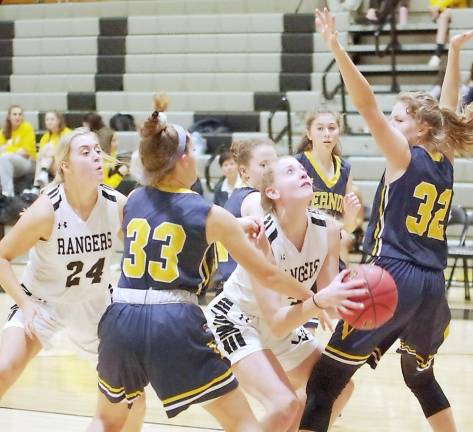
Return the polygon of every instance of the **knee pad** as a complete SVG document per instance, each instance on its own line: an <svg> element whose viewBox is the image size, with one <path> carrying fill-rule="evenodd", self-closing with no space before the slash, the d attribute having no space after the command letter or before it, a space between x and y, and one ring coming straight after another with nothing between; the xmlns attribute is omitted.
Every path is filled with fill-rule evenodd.
<svg viewBox="0 0 473 432"><path fill-rule="evenodd" d="M357 369L350 366L341 364L322 354L320 359L316 364L309 378L306 389L307 399L301 422L300 428L312 431L323 432L327 431L334 401L335 401L350 380L351 377Z"/></svg>
<svg viewBox="0 0 473 432"><path fill-rule="evenodd" d="M433 364L427 369L421 371L417 370L417 361L415 355L405 354L401 354L401 367L405 383L417 398L421 406L425 416L427 418L441 411L450 407L449 402L435 378L433 371Z"/></svg>

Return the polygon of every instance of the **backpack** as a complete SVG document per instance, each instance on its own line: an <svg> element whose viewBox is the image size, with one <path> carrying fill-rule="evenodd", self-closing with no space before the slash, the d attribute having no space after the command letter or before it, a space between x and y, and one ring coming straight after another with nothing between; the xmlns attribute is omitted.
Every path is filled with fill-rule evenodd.
<svg viewBox="0 0 473 432"><path fill-rule="evenodd" d="M189 133L198 132L201 134L218 133L232 133L231 129L220 119L208 117L209 118L204 118L193 123L189 129Z"/></svg>

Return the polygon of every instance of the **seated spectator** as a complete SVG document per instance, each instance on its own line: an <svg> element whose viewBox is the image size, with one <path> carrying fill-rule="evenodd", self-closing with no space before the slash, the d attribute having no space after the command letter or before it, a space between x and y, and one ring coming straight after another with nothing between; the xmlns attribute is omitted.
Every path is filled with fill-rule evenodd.
<svg viewBox="0 0 473 432"><path fill-rule="evenodd" d="M440 63L440 59L444 51L449 29L449 25L451 18L451 8L464 8L468 7L468 0L429 0L429 4L432 18L437 24L436 44L437 44L434 54L427 64L432 67L438 67Z"/></svg>
<svg viewBox="0 0 473 432"><path fill-rule="evenodd" d="M218 162L222 171L223 176L216 185L214 191L214 203L223 207L231 195L234 190L242 186L242 182L238 172L238 167L231 151L224 151L219 157Z"/></svg>
<svg viewBox="0 0 473 432"><path fill-rule="evenodd" d="M29 174L33 174L35 169L35 161L36 157L35 136L32 125L24 120L23 114L23 110L19 105L14 105L9 107L4 127L0 131L0 184L3 196L12 197L15 195L14 188L14 179Z"/></svg>
<svg viewBox="0 0 473 432"><path fill-rule="evenodd" d="M369 7L366 13L366 18L368 22L375 24L380 24L384 23L386 19L399 4L399 25L406 25L408 20L408 0L369 0Z"/></svg>
<svg viewBox="0 0 473 432"><path fill-rule="evenodd" d="M129 171L127 166L118 162L116 158L117 154L117 137L114 129L103 127L96 132L99 138L99 143L103 151L107 155L104 155L104 184L115 189L119 186L123 178L127 175Z"/></svg>
<svg viewBox="0 0 473 432"><path fill-rule="evenodd" d="M57 145L62 137L67 133L71 131L65 124L64 117L62 114L56 111L47 111L44 118L46 132L42 136L39 143L39 149L33 186L32 190L25 190L24 193L32 193L38 195L40 190L49 183L49 175L55 176L54 163L54 155Z"/></svg>
<svg viewBox="0 0 473 432"><path fill-rule="evenodd" d="M88 127L91 131L96 132L105 127L105 125L101 116L96 112L89 112L83 117L83 121L82 123L83 127Z"/></svg>

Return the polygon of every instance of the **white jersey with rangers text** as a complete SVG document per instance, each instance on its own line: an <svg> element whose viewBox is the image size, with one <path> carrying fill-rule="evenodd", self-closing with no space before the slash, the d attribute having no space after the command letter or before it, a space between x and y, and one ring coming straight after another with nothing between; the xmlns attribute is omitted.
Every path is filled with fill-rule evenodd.
<svg viewBox="0 0 473 432"><path fill-rule="evenodd" d="M80 218L70 206L67 201L62 183L46 192L54 208L54 225L50 238L46 240L41 240L31 249L28 262L22 277L21 281L25 289L35 297L50 303L60 303L81 302L102 295L107 296L109 291L111 257L117 245L117 234L120 228L117 194L114 190L102 185L98 187L98 198L94 208L86 221Z"/></svg>
<svg viewBox="0 0 473 432"><path fill-rule="evenodd" d="M277 266L289 274L309 289L313 287L327 254L328 248L328 239L325 216L307 209L308 224L303 245L300 251L287 239L274 216L270 215L264 220L265 232L270 244ZM259 315L259 309L251 285L249 275L239 264L224 286L224 294L239 306L241 310L249 314ZM295 300L281 295L281 306L293 304Z"/></svg>

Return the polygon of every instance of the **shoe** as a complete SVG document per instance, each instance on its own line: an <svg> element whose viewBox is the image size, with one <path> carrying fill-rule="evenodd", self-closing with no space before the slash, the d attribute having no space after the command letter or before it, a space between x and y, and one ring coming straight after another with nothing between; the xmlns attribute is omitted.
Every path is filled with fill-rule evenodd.
<svg viewBox="0 0 473 432"><path fill-rule="evenodd" d="M428 66L434 68L438 68L440 64L440 57L436 55L433 55L430 59L428 63Z"/></svg>

